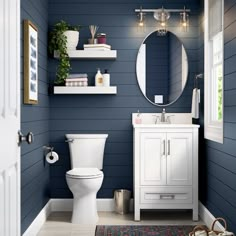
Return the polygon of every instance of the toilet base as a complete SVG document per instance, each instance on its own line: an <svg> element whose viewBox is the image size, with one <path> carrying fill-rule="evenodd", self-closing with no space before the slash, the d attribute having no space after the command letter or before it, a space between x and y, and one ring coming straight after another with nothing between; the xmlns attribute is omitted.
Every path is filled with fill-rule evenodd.
<svg viewBox="0 0 236 236"><path fill-rule="evenodd" d="M74 198L73 201L73 209L72 218L71 222L74 224L96 224L98 220L97 207L96 198L96 194L92 193L91 194L83 196L82 196L79 198Z"/></svg>

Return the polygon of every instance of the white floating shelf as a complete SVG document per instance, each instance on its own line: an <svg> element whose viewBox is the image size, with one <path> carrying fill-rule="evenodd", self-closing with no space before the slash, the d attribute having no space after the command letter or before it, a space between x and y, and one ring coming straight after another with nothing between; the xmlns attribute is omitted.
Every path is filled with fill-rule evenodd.
<svg viewBox="0 0 236 236"><path fill-rule="evenodd" d="M117 88L116 86L104 87L89 86L85 87L76 87L58 86L54 86L54 94L117 94Z"/></svg>
<svg viewBox="0 0 236 236"><path fill-rule="evenodd" d="M117 51L115 50L72 50L67 52L70 58L79 59L93 59L108 60L112 60L116 59L117 55ZM54 55L54 57L57 58L59 58L58 54L55 50Z"/></svg>

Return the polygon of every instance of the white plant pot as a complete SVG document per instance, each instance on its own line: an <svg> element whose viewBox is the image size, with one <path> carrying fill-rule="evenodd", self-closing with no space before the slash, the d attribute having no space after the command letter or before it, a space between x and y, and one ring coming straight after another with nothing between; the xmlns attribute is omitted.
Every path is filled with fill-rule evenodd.
<svg viewBox="0 0 236 236"><path fill-rule="evenodd" d="M77 44L78 46L79 38L79 32L77 31L67 30L69 31L65 31L64 34L67 38L67 50L76 50Z"/></svg>

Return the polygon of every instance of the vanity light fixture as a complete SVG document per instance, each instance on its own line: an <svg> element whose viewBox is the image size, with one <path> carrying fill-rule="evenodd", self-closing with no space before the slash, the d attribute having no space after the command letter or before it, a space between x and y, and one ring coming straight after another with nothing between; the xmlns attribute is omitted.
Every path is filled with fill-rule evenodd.
<svg viewBox="0 0 236 236"><path fill-rule="evenodd" d="M139 26L144 26L144 14L149 13L153 13L153 17L157 20L159 24L158 27L158 34L162 35L164 36L167 32L167 24L169 19L171 15L171 13L180 13L180 17L181 25L184 29L184 31L187 31L187 27L189 26L189 15L190 9L186 9L185 7L182 9L165 9L162 5L162 8L160 9L143 9L141 6L140 9L135 9L135 13L136 11L138 13L139 21Z"/></svg>
<svg viewBox="0 0 236 236"><path fill-rule="evenodd" d="M162 9L159 9L155 11L153 15L155 19L159 22L159 25L157 30L159 35L165 35L167 32L167 24L168 20L170 17L170 13L162 7Z"/></svg>
<svg viewBox="0 0 236 236"><path fill-rule="evenodd" d="M186 11L186 9L184 6L184 11L180 13L180 23L182 27L184 32L188 32L187 31L189 24L189 15Z"/></svg>
<svg viewBox="0 0 236 236"><path fill-rule="evenodd" d="M142 5L139 10L139 15L138 13L139 20L138 25L141 27L145 26L144 25L144 16L145 14L142 10Z"/></svg>

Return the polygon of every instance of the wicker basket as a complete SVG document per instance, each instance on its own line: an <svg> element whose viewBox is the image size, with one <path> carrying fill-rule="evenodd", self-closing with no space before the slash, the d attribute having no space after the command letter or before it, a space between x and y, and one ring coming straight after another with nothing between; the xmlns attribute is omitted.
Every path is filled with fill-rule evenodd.
<svg viewBox="0 0 236 236"><path fill-rule="evenodd" d="M210 236L210 233L215 233L215 235L220 236L234 236L234 233L232 232L227 231L227 224L224 218L218 217L220 218L216 218L213 222L211 227L211 231L209 233ZM215 225L217 221L222 221L224 224L224 230L222 231L218 231L214 229Z"/></svg>
<svg viewBox="0 0 236 236"><path fill-rule="evenodd" d="M211 230L207 229L207 227L205 226L199 225L201 226L196 226L193 230L193 231L189 233L189 236L234 236L234 233L230 232L227 231L227 224L224 218L220 218L220 217L214 220L211 226ZM223 221L224 225L224 231L219 231L215 230L215 223L219 221Z"/></svg>
<svg viewBox="0 0 236 236"><path fill-rule="evenodd" d="M227 224L224 218L219 218L221 217L217 218L213 221L213 222L211 226L211 231L209 232L213 232L217 235L225 232L226 230L227 232ZM222 221L224 224L224 231L218 231L214 229L216 222L219 222L217 221Z"/></svg>
<svg viewBox="0 0 236 236"><path fill-rule="evenodd" d="M208 232L209 231L206 226L200 225L198 226L196 226L193 230L193 231L189 233L189 236L207 236L209 235Z"/></svg>

